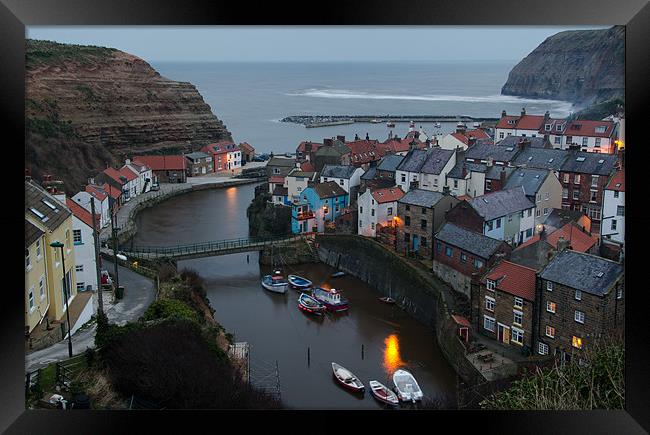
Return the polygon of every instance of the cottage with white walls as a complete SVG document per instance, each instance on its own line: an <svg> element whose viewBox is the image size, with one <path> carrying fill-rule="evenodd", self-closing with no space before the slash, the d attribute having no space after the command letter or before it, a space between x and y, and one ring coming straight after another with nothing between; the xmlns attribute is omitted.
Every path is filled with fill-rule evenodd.
<svg viewBox="0 0 650 435"><path fill-rule="evenodd" d="M95 213L100 215L100 228L106 227L110 222L110 196L102 187L92 184L94 180L90 179L91 184L85 186L85 190L75 194L72 198L75 202L89 212L92 210L91 202L91 198L95 198Z"/></svg>
<svg viewBox="0 0 650 435"><path fill-rule="evenodd" d="M403 197L404 193L398 186L385 188L367 188L363 194L359 195L358 202L358 234L368 237L376 237L377 229L377 225L386 226L394 226L394 220L397 216L397 201Z"/></svg>
<svg viewBox="0 0 650 435"><path fill-rule="evenodd" d="M65 203L72 213L73 217L72 221L73 235L72 240L75 253L75 267L77 292L88 290L98 290L97 275L97 269L91 214L86 210L70 198L67 198ZM95 216L97 226L99 223L99 215Z"/></svg>

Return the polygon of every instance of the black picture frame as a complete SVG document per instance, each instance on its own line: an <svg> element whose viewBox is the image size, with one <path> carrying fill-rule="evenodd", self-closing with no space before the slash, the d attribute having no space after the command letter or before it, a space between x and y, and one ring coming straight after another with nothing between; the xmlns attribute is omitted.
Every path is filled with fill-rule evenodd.
<svg viewBox="0 0 650 435"><path fill-rule="evenodd" d="M643 273L644 245L642 195L640 175L635 175L636 186L630 175L642 173L648 145L643 141L641 112L649 100L650 55L646 44L650 39L650 7L645 0L627 1L623 4L602 0L548 1L466 0L428 2L413 0L385 2L330 2L290 6L268 1L254 6L246 2L236 2L148 0L136 3L126 0L111 1L87 0L54 1L48 0L0 0L0 65L3 138L16 137L14 141L5 141L4 151L13 154L6 157L6 179L19 180L25 175L19 163L18 145L24 138L24 49L25 25L269 25L615 25L626 25L626 175L627 195L637 201L627 203L628 239L626 243L626 306L626 411L536 412L425 411L403 414L372 412L294 411L258 412L251 419L247 411L25 411L24 406L24 336L22 291L17 291L13 285L5 286L1 334L1 348L0 429L12 433L117 433L143 431L245 430L253 422L267 430L300 431L345 430L345 425L368 431L369 425L385 430L417 431L452 430L509 433L643 433L650 430L649 369L646 361L648 353L647 288ZM5 184L5 230L17 240L22 217L7 194L20 196L20 190L11 183ZM13 277L13 271L20 269L13 238L6 257L5 274ZM141 429L134 429L136 423L145 424ZM229 421L236 425L227 429Z"/></svg>

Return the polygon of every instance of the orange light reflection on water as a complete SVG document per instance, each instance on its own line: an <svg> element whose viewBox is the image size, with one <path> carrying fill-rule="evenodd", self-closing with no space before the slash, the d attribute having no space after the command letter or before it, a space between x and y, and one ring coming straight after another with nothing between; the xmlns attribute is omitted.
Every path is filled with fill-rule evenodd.
<svg viewBox="0 0 650 435"><path fill-rule="evenodd" d="M401 359L399 351L399 342L398 338L396 334L390 334L384 341L385 346L384 353L384 358L383 365L384 369L389 376L395 371L399 368L405 365L405 364Z"/></svg>

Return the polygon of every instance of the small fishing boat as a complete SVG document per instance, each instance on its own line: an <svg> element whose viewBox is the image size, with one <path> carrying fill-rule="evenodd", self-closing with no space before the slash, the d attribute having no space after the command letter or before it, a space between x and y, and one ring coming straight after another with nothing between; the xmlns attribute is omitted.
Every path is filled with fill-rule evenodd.
<svg viewBox="0 0 650 435"><path fill-rule="evenodd" d="M395 123L392 121L388 121L386 124L386 126L390 128L394 128L395 127Z"/></svg>
<svg viewBox="0 0 650 435"><path fill-rule="evenodd" d="M441 128L441 124L438 122L435 123L435 128Z"/></svg>
<svg viewBox="0 0 650 435"><path fill-rule="evenodd" d="M345 276L346 273L342 271L339 271L332 274L331 277L335 278Z"/></svg>
<svg viewBox="0 0 650 435"><path fill-rule="evenodd" d="M473 127L477 128L481 126L481 122L474 122L473 125Z"/></svg>
<svg viewBox="0 0 650 435"><path fill-rule="evenodd" d="M381 301L388 304L395 304L396 301L393 298L389 297L379 297L381 298L377 298Z"/></svg>
<svg viewBox="0 0 650 435"><path fill-rule="evenodd" d="M400 400L405 401L410 401L414 402L423 399L423 394L417 382L411 373L405 370L399 369L393 373L393 382L397 393Z"/></svg>
<svg viewBox="0 0 650 435"><path fill-rule="evenodd" d="M371 118L370 123L381 123L381 120L377 119L372 119Z"/></svg>
<svg viewBox="0 0 650 435"><path fill-rule="evenodd" d="M305 312L318 315L322 315L326 308L325 305L320 302L314 298L302 292L298 300L298 305L299 309Z"/></svg>
<svg viewBox="0 0 650 435"><path fill-rule="evenodd" d="M370 380L369 384L371 392L376 399L381 402L390 405L399 405L399 400L397 395L387 387L375 380Z"/></svg>
<svg viewBox="0 0 650 435"><path fill-rule="evenodd" d="M338 382L344 387L352 391L357 392L363 392L365 388L363 384L353 373L336 363L332 362L333 375Z"/></svg>
<svg viewBox="0 0 650 435"><path fill-rule="evenodd" d="M275 271L273 275L267 275L263 276L261 284L264 288L270 291L277 293L286 293L288 285L287 281L282 275L280 271Z"/></svg>
<svg viewBox="0 0 650 435"><path fill-rule="evenodd" d="M309 280L305 278L295 275L289 274L288 277L288 281L291 287L297 289L306 289L312 286L312 282Z"/></svg>
<svg viewBox="0 0 650 435"><path fill-rule="evenodd" d="M333 312L340 312L345 311L349 308L347 299L341 297L340 293L335 289L327 290L319 287L312 290L312 296L320 302L324 304L327 310Z"/></svg>

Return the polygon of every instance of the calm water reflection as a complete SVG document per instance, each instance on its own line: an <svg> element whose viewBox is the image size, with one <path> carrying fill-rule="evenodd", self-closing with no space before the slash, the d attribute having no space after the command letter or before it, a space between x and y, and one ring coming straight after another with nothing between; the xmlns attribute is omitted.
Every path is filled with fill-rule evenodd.
<svg viewBox="0 0 650 435"><path fill-rule="evenodd" d="M268 292L260 286L260 276L271 272L271 268L258 265L258 252L249 253L181 261L178 266L195 269L205 278L210 301L215 310L215 318L239 341L250 342L253 363L258 365L278 363L283 402L289 407L314 409L357 408L381 408L368 391L362 396L352 394L340 387L332 378L331 361L337 362L355 373L368 388L368 381L374 379L392 387L391 376L397 368L405 368L414 374L426 396L433 397L440 394L455 394L456 381L455 374L438 349L433 331L412 319L398 308L378 301L379 293L354 277L330 278L335 270L323 264L309 264L285 268L285 274L294 273L303 276L324 287L340 290L350 303L349 313L316 317L304 313L297 308L298 291L290 290L284 295ZM144 210L138 217L138 233L134 239L134 244L155 246L242 237L246 237L248 232L246 209L254 194L254 184L229 189L200 191L172 199L155 208Z"/></svg>

